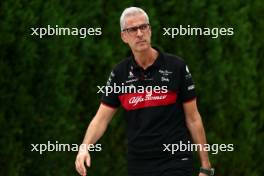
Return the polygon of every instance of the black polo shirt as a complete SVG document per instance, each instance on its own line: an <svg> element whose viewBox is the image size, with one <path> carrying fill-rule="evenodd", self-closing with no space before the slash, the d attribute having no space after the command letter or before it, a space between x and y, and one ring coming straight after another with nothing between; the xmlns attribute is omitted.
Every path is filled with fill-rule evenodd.
<svg viewBox="0 0 264 176"><path fill-rule="evenodd" d="M181 140L184 144L191 140L190 136L185 123L185 117L183 109L183 103L192 100L196 97L195 92L195 88L191 74L185 62L180 58L171 54L163 53L157 49L159 54L154 63L145 70L138 65L134 59L133 55L125 59L115 67L111 73L107 82L107 86L116 87L121 87L110 93L105 93L102 97L102 103L113 108L117 108L121 105L125 111L125 116L127 127L128 153L127 159L128 161L128 173L143 173L170 168L175 166L174 161L182 158L191 157L191 151L186 151L182 152L178 151L173 154L164 151L164 144L177 144ZM124 89L129 86L135 86L138 91Z"/></svg>

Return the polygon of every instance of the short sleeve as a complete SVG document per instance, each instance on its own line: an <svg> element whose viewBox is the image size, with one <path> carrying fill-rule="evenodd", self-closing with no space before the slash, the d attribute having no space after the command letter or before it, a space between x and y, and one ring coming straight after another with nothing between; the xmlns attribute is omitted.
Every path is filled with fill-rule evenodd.
<svg viewBox="0 0 264 176"><path fill-rule="evenodd" d="M109 106L113 108L118 108L120 105L120 101L118 97L118 92L115 92L114 87L119 86L119 82L117 76L117 75L114 70L110 73L110 74L108 79L106 85L103 90L104 90L102 95L101 102L102 103L107 106Z"/></svg>
<svg viewBox="0 0 264 176"><path fill-rule="evenodd" d="M195 85L191 74L187 65L185 64L184 64L181 69L180 74L180 92L179 92L181 100L184 102L186 102L191 100L195 98L196 98L195 87Z"/></svg>

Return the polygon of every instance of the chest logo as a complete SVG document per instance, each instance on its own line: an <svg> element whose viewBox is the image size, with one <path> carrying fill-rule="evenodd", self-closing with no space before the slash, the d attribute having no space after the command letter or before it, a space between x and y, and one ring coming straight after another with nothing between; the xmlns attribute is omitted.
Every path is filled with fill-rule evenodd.
<svg viewBox="0 0 264 176"><path fill-rule="evenodd" d="M172 71L164 70L159 69L159 73L164 76L167 76L173 73Z"/></svg>
<svg viewBox="0 0 264 176"><path fill-rule="evenodd" d="M176 92L170 91L169 91L165 93L159 92L161 93L150 92L136 93L124 94L119 96L120 101L124 109L128 110L132 110L149 107L158 106L164 106L175 103L177 98L177 96Z"/></svg>
<svg viewBox="0 0 264 176"><path fill-rule="evenodd" d="M164 82L164 81L169 82L170 81L169 78L165 77L161 77L161 81Z"/></svg>

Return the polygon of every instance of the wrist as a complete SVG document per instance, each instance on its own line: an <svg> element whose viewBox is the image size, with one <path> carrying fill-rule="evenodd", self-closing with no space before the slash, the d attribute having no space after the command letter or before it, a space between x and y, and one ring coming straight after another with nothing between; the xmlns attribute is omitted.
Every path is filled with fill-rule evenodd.
<svg viewBox="0 0 264 176"><path fill-rule="evenodd" d="M201 163L201 167L205 168L209 168L210 170L211 166L211 165L209 161L204 161L202 162Z"/></svg>
<svg viewBox="0 0 264 176"><path fill-rule="evenodd" d="M80 145L79 148L79 153L88 153L89 152L89 148L87 148L87 144L84 144L84 143Z"/></svg>
<svg viewBox="0 0 264 176"><path fill-rule="evenodd" d="M210 176L214 176L215 172L215 169L213 168L207 168L201 167L200 169L200 173L206 174L206 175Z"/></svg>

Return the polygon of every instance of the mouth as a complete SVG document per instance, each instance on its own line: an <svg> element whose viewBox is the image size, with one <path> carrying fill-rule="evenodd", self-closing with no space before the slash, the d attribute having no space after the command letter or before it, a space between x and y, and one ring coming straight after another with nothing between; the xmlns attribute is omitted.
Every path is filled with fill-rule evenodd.
<svg viewBox="0 0 264 176"><path fill-rule="evenodd" d="M146 43L146 40L142 40L137 42L135 43L138 44Z"/></svg>

